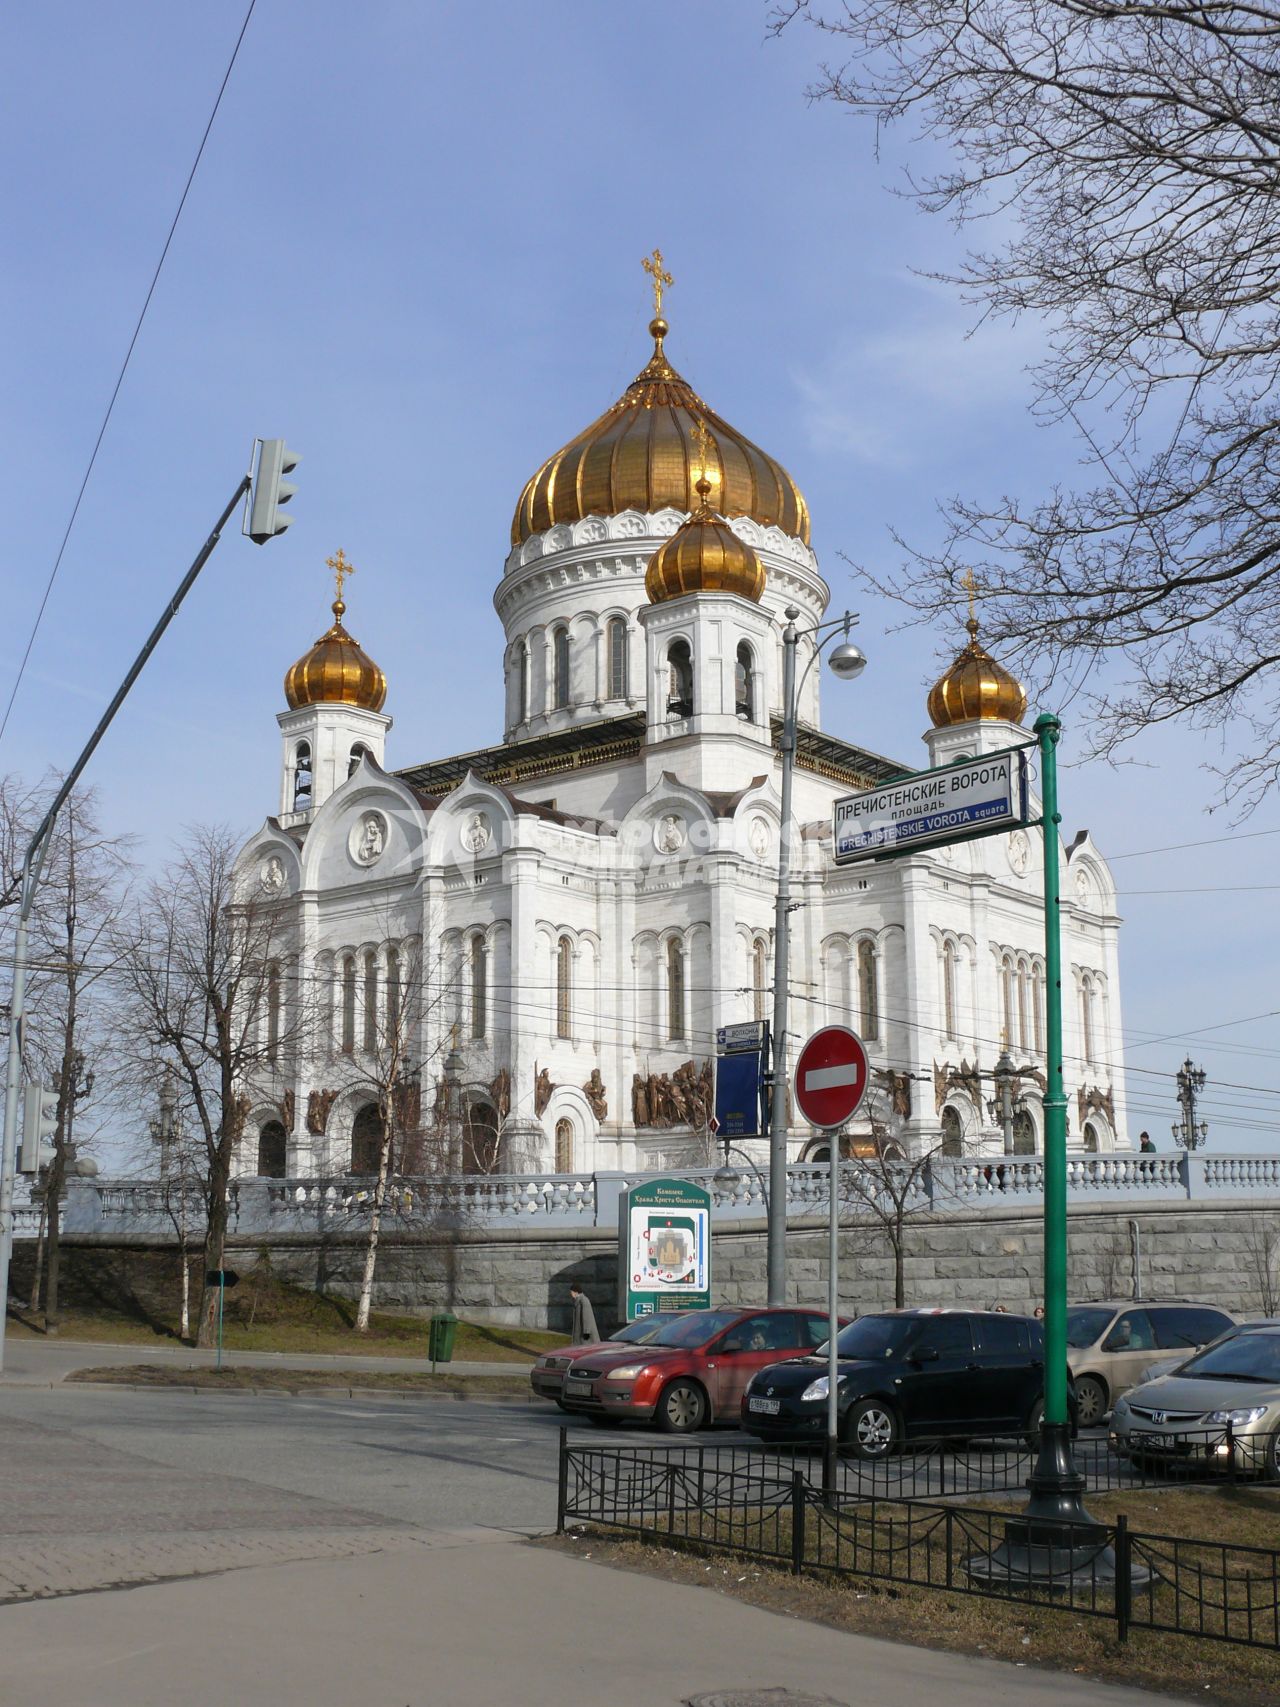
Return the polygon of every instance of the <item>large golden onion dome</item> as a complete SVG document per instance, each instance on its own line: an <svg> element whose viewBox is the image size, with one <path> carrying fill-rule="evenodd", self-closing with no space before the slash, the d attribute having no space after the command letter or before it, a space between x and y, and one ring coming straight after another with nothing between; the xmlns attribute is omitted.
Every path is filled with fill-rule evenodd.
<svg viewBox="0 0 1280 1707"><path fill-rule="evenodd" d="M387 696L387 677L342 625L346 607L342 597L342 579L353 571L340 552L328 561L338 578L338 596L331 606L335 622L287 672L284 681L286 699L291 710L320 703L346 704L379 713Z"/></svg>
<svg viewBox="0 0 1280 1707"><path fill-rule="evenodd" d="M698 501L690 517L653 555L646 570L645 587L649 601L654 604L695 592L727 592L758 602L765 591L766 574L758 555L710 508L711 481L702 473L694 484Z"/></svg>
<svg viewBox="0 0 1280 1707"><path fill-rule="evenodd" d="M988 653L978 640L979 622L971 615L966 625L970 637L967 645L930 690L926 706L933 726L939 728L980 720L1003 720L1016 724L1021 723L1027 707L1026 693L1020 682Z"/></svg>
<svg viewBox="0 0 1280 1707"><path fill-rule="evenodd" d="M706 471L712 483L716 511L727 517L749 517L809 544L810 520L806 501L792 478L781 465L705 406L689 384L670 365L662 348L669 324L658 313L648 327L656 343L651 360L614 405L543 464L525 485L513 517L511 540L515 546L557 524L632 509L651 513L668 507L687 512L696 508L695 483L703 469L692 432L696 421L705 419L715 436L716 458Z"/></svg>

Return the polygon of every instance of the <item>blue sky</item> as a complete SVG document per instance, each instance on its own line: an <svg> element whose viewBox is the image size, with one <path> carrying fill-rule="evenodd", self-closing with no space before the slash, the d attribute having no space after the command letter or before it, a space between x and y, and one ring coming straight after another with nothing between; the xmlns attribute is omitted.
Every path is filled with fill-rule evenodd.
<svg viewBox="0 0 1280 1707"><path fill-rule="evenodd" d="M101 750L92 771L109 823L136 833L153 861L184 823L209 819L248 829L274 807L282 672L328 622L327 556L340 544L356 565L347 624L390 676L390 763L403 765L501 737L501 630L491 607L519 486L540 460L612 401L646 359L650 304L639 258L658 243L673 273L668 354L715 408L786 463L805 490L834 603L859 608L870 668L854 688L827 682L826 725L879 751L923 763L924 690L963 635L893 632L901 613L854 590L839 554L874 562L892 557L891 527L925 543L938 534L936 506L955 492L1029 494L1076 476L1078 447L1029 421L1024 367L1040 347L1035 324L968 334L968 311L919 272L956 254L954 234L891 192L907 138L876 160L865 124L804 98L822 44L802 29L772 41L756 0L649 0L644 6L492 0L492 4L259 0L105 439L0 752L0 772L68 764L244 468L253 435L283 435L302 453L293 527L262 550L230 531ZM112 385L245 10L242 1L53 3L6 14L5 175L0 197L11 262L0 282L5 325L6 614L0 684L7 695ZM1267 884L1277 841L1265 836L1116 863L1122 894L1125 1016L1135 1120L1167 1145L1175 1067L1188 1050L1209 1069L1213 1147L1271 1146L1279 1083L1276 1020L1183 1036L1272 1008L1278 929ZM1198 735L1164 732L1134 749L1135 766L1072 768L1062 781L1065 830L1087 825L1112 855L1227 835ZM1280 829L1270 802L1243 829Z"/></svg>

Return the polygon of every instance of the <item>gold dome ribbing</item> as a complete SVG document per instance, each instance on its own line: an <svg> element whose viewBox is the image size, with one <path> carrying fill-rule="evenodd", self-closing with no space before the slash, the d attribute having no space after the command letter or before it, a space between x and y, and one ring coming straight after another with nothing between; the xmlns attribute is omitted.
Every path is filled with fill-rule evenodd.
<svg viewBox="0 0 1280 1707"><path fill-rule="evenodd" d="M335 621L306 654L289 669L284 680L286 700L291 710L319 703L347 704L375 712L381 711L387 695L387 677L344 628L342 621L346 608L342 595L344 579L355 571L340 550L326 562L335 574L338 595L331 606Z"/></svg>
<svg viewBox="0 0 1280 1707"><path fill-rule="evenodd" d="M939 728L980 720L1003 720L1016 724L1021 722L1026 710L1026 693L1016 678L981 646L977 639L979 624L972 615L966 625L970 638L968 643L928 694L927 707L933 726Z"/></svg>
<svg viewBox="0 0 1280 1707"><path fill-rule="evenodd" d="M809 544L810 522L806 501L788 471L703 404L691 386L671 367L662 348L669 324L657 314L648 327L656 343L649 363L610 409L543 464L527 483L517 505L510 533L513 546L557 524L633 509L650 513L668 507L688 512L696 508L695 483L703 469L692 432L696 421L705 418L715 437L717 455L708 469L718 514L730 517L747 516Z"/></svg>
<svg viewBox="0 0 1280 1707"><path fill-rule="evenodd" d="M703 476L694 485L699 502L686 522L655 553L646 570L645 586L648 599L654 604L695 592L729 592L758 603L767 585L765 570L753 548L735 535L729 525L711 509L709 500L713 485Z"/></svg>

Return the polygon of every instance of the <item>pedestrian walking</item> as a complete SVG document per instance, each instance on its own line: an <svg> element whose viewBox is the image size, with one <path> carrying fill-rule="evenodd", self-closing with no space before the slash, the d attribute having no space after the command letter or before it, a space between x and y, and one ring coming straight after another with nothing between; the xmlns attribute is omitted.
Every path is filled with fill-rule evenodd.
<svg viewBox="0 0 1280 1707"><path fill-rule="evenodd" d="M592 1303L576 1281L570 1284L572 1307L571 1343L577 1344L597 1342L600 1338Z"/></svg>

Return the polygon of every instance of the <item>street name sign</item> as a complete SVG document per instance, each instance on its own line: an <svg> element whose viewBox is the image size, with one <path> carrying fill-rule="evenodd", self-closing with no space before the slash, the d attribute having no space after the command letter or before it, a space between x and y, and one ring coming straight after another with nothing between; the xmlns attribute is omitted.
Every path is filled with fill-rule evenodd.
<svg viewBox="0 0 1280 1707"><path fill-rule="evenodd" d="M857 1109L867 1088L869 1069L865 1047L856 1034L843 1026L827 1026L811 1035L802 1048L796 1065L794 1081L796 1102L802 1114L813 1126L834 1130L845 1124Z"/></svg>
<svg viewBox="0 0 1280 1707"><path fill-rule="evenodd" d="M717 1048L724 1053L744 1051L760 1051L765 1047L767 1021L760 1020L726 1025L717 1030Z"/></svg>
<svg viewBox="0 0 1280 1707"><path fill-rule="evenodd" d="M834 862L839 866L896 853L904 853L1023 825L1028 818L1025 750L1013 749L910 775L881 788L837 798L833 805Z"/></svg>
<svg viewBox="0 0 1280 1707"><path fill-rule="evenodd" d="M661 1178L643 1182L621 1195L619 1222L619 1311L627 1322L660 1312L706 1309L710 1304L710 1225L711 1195L708 1190L683 1179Z"/></svg>

